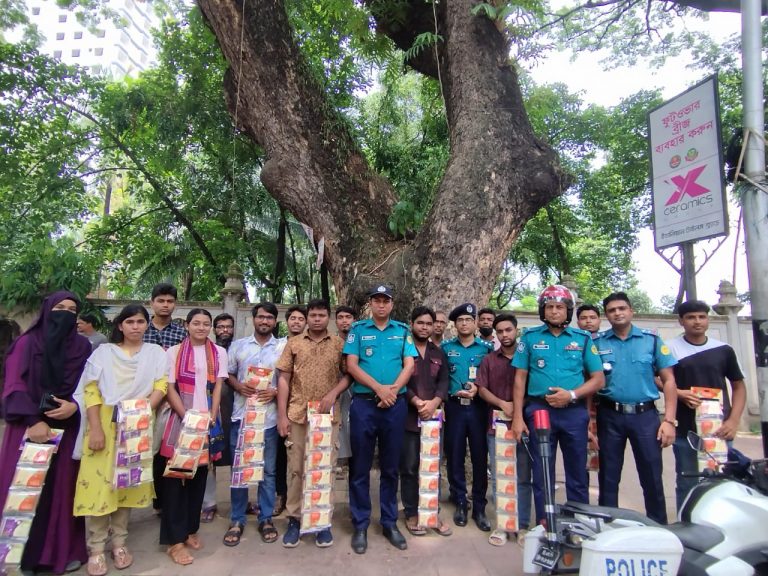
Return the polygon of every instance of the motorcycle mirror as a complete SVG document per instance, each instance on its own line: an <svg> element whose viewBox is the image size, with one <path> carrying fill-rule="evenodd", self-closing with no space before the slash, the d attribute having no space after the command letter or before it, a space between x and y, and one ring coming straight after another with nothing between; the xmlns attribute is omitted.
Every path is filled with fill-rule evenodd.
<svg viewBox="0 0 768 576"><path fill-rule="evenodd" d="M687 434L687 441L689 445L693 450L698 451L702 451L703 443L701 437L697 433L693 431L689 431Z"/></svg>
<svg viewBox="0 0 768 576"><path fill-rule="evenodd" d="M705 453L709 459L711 459L715 464L718 470L721 464L707 449L706 451L705 445L701 437L697 433L693 431L689 431L687 434L687 440L691 448L696 451Z"/></svg>

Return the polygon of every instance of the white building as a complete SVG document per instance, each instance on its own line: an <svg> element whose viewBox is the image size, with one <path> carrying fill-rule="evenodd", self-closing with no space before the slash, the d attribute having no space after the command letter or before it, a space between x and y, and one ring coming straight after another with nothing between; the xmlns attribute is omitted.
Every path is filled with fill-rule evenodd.
<svg viewBox="0 0 768 576"><path fill-rule="evenodd" d="M105 0L106 8L116 13L121 22L117 23L113 19L102 18L94 31L79 23L74 12L58 7L54 0L26 0L30 21L37 26L44 39L40 51L69 64L75 64L87 68L91 73L117 78L132 76L149 67L155 62L156 55L150 30L156 25L157 20L149 2L142 0Z"/></svg>

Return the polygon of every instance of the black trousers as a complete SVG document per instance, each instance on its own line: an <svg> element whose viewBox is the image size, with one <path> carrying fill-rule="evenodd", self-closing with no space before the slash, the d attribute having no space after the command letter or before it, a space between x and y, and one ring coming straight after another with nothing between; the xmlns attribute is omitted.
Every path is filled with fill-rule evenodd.
<svg viewBox="0 0 768 576"><path fill-rule="evenodd" d="M183 479L162 477L161 484L163 488L163 502L160 533L160 545L172 545L185 542L189 536L198 532L200 525L200 512L202 508L208 470L207 466L200 466L192 479ZM167 462L166 458L162 459Z"/></svg>
<svg viewBox="0 0 768 576"><path fill-rule="evenodd" d="M158 453L153 456L153 478L155 493L155 497L153 500L153 506L154 510L161 510L163 507L163 475L167 459Z"/></svg>
<svg viewBox="0 0 768 576"><path fill-rule="evenodd" d="M400 482L401 500L403 505L406 518L417 516L418 512L419 473L420 453L420 433L406 430L404 436L401 452L400 469Z"/></svg>
<svg viewBox="0 0 768 576"><path fill-rule="evenodd" d="M284 437L279 437L276 460L276 477L275 481L276 495L285 498L287 495L287 452Z"/></svg>

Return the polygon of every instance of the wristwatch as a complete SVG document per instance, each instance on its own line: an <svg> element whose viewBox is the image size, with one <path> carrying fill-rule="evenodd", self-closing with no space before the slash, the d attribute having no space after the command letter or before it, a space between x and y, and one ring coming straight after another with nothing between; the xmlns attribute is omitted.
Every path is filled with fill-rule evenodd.
<svg viewBox="0 0 768 576"><path fill-rule="evenodd" d="M574 390L569 390L570 395L571 399L571 403L575 403L577 400L577 396Z"/></svg>
<svg viewBox="0 0 768 576"><path fill-rule="evenodd" d="M665 422L672 425L675 428L679 427L678 426L678 421L676 418L675 420L665 419L664 422Z"/></svg>

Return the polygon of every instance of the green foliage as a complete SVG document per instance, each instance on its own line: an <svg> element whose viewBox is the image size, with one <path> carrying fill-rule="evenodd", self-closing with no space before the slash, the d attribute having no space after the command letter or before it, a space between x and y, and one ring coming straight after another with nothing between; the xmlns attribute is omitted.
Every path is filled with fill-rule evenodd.
<svg viewBox="0 0 768 576"><path fill-rule="evenodd" d="M39 54L27 44L16 45L0 42L0 91L4 95L0 103L0 201L0 244L4 257L0 263L0 301L7 305L35 306L45 292L65 286L83 295L89 290L88 282L94 278L93 260L75 250L72 241L61 237L65 230L76 232L98 201L87 192L87 183L94 175L87 162L94 152L92 145L93 127L72 113L71 107L89 102L98 86L78 71Z"/></svg>
<svg viewBox="0 0 768 576"><path fill-rule="evenodd" d="M433 47L443 40L442 36L429 32L424 32L416 36L411 47L405 52L404 57L405 61L412 59L422 52L425 48Z"/></svg>
<svg viewBox="0 0 768 576"><path fill-rule="evenodd" d="M26 250L18 252L5 258L0 269L0 302L9 309L19 305L24 309L32 309L38 306L46 294L57 290L66 289L72 291L82 299L88 294L95 283L98 264L93 258L76 249L71 239L66 237L52 240L43 236L31 240Z"/></svg>
<svg viewBox="0 0 768 576"><path fill-rule="evenodd" d="M437 82L414 73L402 74L392 72L394 65L384 74L381 88L372 92L360 102L358 110L359 135L363 143L363 149L372 167L388 179L398 194L399 199L390 218L390 229L399 235L407 236L419 229L431 205L432 200L442 178L449 154L448 131Z"/></svg>

